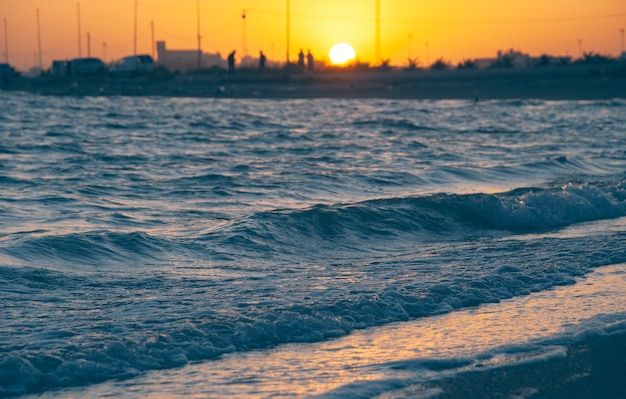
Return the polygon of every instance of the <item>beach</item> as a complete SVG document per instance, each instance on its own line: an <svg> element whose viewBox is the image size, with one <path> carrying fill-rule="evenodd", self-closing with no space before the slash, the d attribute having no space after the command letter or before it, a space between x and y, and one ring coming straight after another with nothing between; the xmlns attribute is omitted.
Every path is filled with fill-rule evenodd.
<svg viewBox="0 0 626 399"><path fill-rule="evenodd" d="M118 78L108 76L94 77L64 77L14 78L0 88L7 91L23 91L48 95L100 96L155 96L178 97L294 99L321 98L442 99L471 99L475 100L498 99L594 100L626 97L626 63L603 65L578 65L546 67L475 70L373 70L362 71L342 70L324 71L308 74L287 74L279 70L268 71L262 75L253 70L238 71L233 78L219 72L178 75L160 75Z"/></svg>
<svg viewBox="0 0 626 399"><path fill-rule="evenodd" d="M358 398L397 399L439 396L445 398L618 397L623 392L626 279L626 170L625 149L626 103L615 90L624 82L615 71L595 72L585 69L541 70L500 71L378 71L281 77L194 75L129 79L26 79L7 82L12 91L0 90L0 189L0 298L6 309L0 315L0 397L57 398L113 397L122 398ZM551 99L579 87L574 100L519 99L525 90L538 90L543 80ZM438 100L401 97L399 93L425 93L425 87L468 98ZM488 98L486 88L507 94L510 98ZM483 95L471 98L468 87L481 88Z"/></svg>

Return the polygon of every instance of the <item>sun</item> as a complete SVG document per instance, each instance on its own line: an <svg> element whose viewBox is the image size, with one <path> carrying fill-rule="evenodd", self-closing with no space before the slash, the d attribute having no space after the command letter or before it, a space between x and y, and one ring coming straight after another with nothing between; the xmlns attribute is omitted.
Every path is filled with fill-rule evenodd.
<svg viewBox="0 0 626 399"><path fill-rule="evenodd" d="M354 60L356 56L356 53L353 47L346 43L338 43L333 46L330 50L329 55L331 63L338 66L345 65Z"/></svg>

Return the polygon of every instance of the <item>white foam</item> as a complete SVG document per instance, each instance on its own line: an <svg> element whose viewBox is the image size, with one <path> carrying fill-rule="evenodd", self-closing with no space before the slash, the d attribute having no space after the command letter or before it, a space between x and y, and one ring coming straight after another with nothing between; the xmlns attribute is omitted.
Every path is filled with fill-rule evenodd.
<svg viewBox="0 0 626 399"><path fill-rule="evenodd" d="M599 268L575 284L458 312L360 331L336 340L313 344L288 344L272 350L229 354L220 360L188 365L182 369L158 371L128 381L110 382L95 386L45 394L39 397L93 397L114 396L126 398L166 397L238 397L255 398L278 396L294 398L318 395L325 397L340 397L348 393L383 395L388 391L402 389L419 390L419 383L465 370L531 362L565 356L564 344L586 335L622 332L626 331L626 314L622 306L626 301L626 263ZM412 397L426 397L437 392L425 388Z"/></svg>

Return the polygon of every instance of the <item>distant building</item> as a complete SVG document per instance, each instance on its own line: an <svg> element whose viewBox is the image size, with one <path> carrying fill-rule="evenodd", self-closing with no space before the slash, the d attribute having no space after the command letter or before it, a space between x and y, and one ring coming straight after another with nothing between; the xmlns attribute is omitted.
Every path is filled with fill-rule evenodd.
<svg viewBox="0 0 626 399"><path fill-rule="evenodd" d="M565 65L571 62L571 57L567 56L556 56L542 55L538 57L532 57L529 55L516 50L511 49L507 51L498 51L496 58L479 58L474 61L477 68L482 69L495 67L516 68L524 68L532 66Z"/></svg>
<svg viewBox="0 0 626 399"><path fill-rule="evenodd" d="M496 64L498 66L521 68L527 67L531 65L531 56L516 50L511 49L505 52L498 50Z"/></svg>
<svg viewBox="0 0 626 399"><path fill-rule="evenodd" d="M516 50L511 49L507 51L498 50L496 58L479 58L474 61L477 68L482 69L494 67L517 68L527 67L531 65L532 58L528 55Z"/></svg>
<svg viewBox="0 0 626 399"><path fill-rule="evenodd" d="M163 66L171 71L187 72L193 70L199 69L198 60L199 50L170 50L166 48L166 41L159 41L156 43L157 49L157 64ZM200 53L200 68L209 68L213 66L226 67L226 61L221 56L219 52L215 53Z"/></svg>
<svg viewBox="0 0 626 399"><path fill-rule="evenodd" d="M485 69L491 67L498 60L495 58L478 58L474 60L476 68L481 69Z"/></svg>

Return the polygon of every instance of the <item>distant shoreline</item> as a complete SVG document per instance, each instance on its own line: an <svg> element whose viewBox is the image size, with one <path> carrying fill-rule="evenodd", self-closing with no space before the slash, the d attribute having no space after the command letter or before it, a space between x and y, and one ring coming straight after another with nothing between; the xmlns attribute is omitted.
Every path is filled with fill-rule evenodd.
<svg viewBox="0 0 626 399"><path fill-rule="evenodd" d="M43 76L38 78L12 78L6 83L0 83L0 91L16 91L61 96L144 96L222 98L294 99L329 98L444 99L472 99L477 100L500 99L591 100L626 99L626 63L607 65L552 67L517 69L461 70L440 71L416 70L345 72L321 72L313 74L285 75L279 71L270 71L262 75L248 71L240 71L232 78L219 74L178 75L165 78L159 77L112 78L108 76L55 78Z"/></svg>

